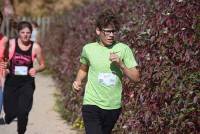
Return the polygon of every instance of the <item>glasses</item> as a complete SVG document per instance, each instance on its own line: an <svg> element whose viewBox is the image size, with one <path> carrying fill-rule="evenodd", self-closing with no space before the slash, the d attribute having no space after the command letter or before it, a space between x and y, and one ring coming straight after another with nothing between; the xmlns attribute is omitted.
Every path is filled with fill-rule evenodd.
<svg viewBox="0 0 200 134"><path fill-rule="evenodd" d="M117 34L117 30L113 29L114 30L110 30L102 29L102 33L103 32L105 36L109 36L112 32L113 35L115 35Z"/></svg>

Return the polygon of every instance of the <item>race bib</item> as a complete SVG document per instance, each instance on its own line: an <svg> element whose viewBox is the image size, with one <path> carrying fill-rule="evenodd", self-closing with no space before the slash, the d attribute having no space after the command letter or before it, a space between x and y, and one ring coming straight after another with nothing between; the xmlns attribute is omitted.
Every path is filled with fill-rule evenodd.
<svg viewBox="0 0 200 134"><path fill-rule="evenodd" d="M24 66L15 66L15 70L14 74L17 75L27 75L28 73L28 67Z"/></svg>
<svg viewBox="0 0 200 134"><path fill-rule="evenodd" d="M114 86L116 83L116 79L117 79L115 74L111 73L100 73L98 76L98 81L99 83L104 85L107 86Z"/></svg>

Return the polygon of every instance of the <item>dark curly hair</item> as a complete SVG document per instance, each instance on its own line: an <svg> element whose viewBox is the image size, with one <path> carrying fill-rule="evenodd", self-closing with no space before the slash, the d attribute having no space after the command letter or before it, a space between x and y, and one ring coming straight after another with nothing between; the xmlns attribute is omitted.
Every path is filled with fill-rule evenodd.
<svg viewBox="0 0 200 134"><path fill-rule="evenodd" d="M106 9L102 11L98 16L96 20L96 27L100 29L101 31L101 29L106 27L110 25L113 25L117 31L118 29L119 31L120 25L119 20L116 14L114 14L114 12L110 9Z"/></svg>

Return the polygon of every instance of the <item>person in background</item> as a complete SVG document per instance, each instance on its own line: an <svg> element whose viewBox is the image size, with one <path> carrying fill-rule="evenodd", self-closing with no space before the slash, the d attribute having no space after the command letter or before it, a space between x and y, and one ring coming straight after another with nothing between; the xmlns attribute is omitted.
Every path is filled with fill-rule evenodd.
<svg viewBox="0 0 200 134"><path fill-rule="evenodd" d="M18 23L18 37L13 39L9 39L9 72L6 77L4 89L4 109L5 115L4 119L6 124L10 124L13 120L13 119L17 117L17 128L18 134L23 134L25 133L28 120L28 116L30 111L32 107L34 90L35 90L35 77L37 73L43 71L45 68L44 56L43 55L42 49L39 44L30 40L32 31L32 27L30 23L26 21L23 21ZM39 64L38 68L34 68L33 65L33 60L36 58Z"/></svg>
<svg viewBox="0 0 200 134"><path fill-rule="evenodd" d="M38 22L33 21L32 23L31 21L32 28L33 30L31 36L31 41L35 42L40 43L40 34L39 27L37 23Z"/></svg>
<svg viewBox="0 0 200 134"><path fill-rule="evenodd" d="M117 33L120 27L119 24L119 20L113 12L109 9L101 12L96 21L96 33L98 37L98 41L93 43L86 44L83 48L80 59L81 64L79 69L75 80L72 86L75 91L79 92L82 88L82 82L87 76L87 81L83 100L82 113L86 134L111 134L113 128L118 119L121 112L122 85L122 79L123 75L127 76L130 80L135 81L139 81L139 72L136 67L137 63L134 57L132 50L125 44L117 41L116 38Z"/></svg>
<svg viewBox="0 0 200 134"><path fill-rule="evenodd" d="M9 38L16 38L17 36L17 32L18 34L17 29L17 18L13 18L15 17L9 19L9 29L10 33L9 34Z"/></svg>
<svg viewBox="0 0 200 134"><path fill-rule="evenodd" d="M5 47L8 41L8 38L1 33L0 34L0 115L1 113L3 101L3 88L5 75L6 67L6 59L7 59L4 54ZM0 13L0 27L1 25L3 20L3 16L1 12Z"/></svg>

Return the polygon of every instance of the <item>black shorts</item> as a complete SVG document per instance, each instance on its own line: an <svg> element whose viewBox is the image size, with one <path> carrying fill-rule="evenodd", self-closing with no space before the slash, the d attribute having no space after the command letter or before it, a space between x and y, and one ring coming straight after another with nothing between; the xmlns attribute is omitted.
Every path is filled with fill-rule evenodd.
<svg viewBox="0 0 200 134"><path fill-rule="evenodd" d="M82 110L82 114L84 122L86 134L111 134L113 128L118 119L121 112L121 108L117 109L109 110L102 109L94 105L83 105Z"/></svg>

